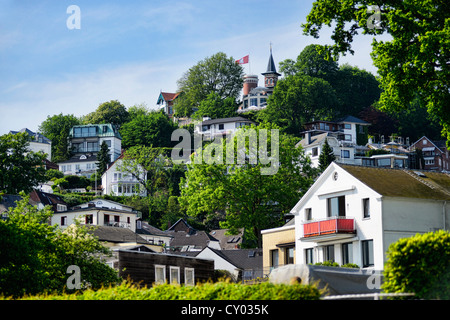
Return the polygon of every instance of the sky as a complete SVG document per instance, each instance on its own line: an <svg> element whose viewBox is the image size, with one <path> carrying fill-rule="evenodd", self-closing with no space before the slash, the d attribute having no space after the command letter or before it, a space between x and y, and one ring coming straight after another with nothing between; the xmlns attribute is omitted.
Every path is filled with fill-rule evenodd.
<svg viewBox="0 0 450 320"><path fill-rule="evenodd" d="M244 65L245 73L259 74L259 84L263 86L263 78L260 74L266 70L271 43L276 64L286 59L295 59L308 44L331 44L331 29L324 28L319 39L303 35L301 26L312 7L313 0L228 0L224 1L212 0L131 0L88 1L80 0L0 0L0 135L26 128L36 132L40 124L49 116L57 114L72 114L78 117L92 112L103 102L117 100L127 107L143 103L150 109L156 109L156 102L160 92L176 92L178 79L190 68L202 60L221 51L237 60L249 54L251 63ZM357 36L352 44L356 54L340 57L339 64L348 63L376 74L370 55L372 38L367 36ZM72 4L80 11L73 11Z"/></svg>

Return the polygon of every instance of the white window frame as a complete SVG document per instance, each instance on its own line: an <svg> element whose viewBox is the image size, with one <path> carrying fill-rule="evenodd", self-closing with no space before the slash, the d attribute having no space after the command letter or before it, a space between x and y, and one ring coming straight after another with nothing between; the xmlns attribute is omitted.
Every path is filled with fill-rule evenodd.
<svg viewBox="0 0 450 320"><path fill-rule="evenodd" d="M166 281L166 266L164 265L159 265L155 264L154 266L155 272L155 283L158 284L164 284ZM163 279L159 279L158 274L158 269L162 269L163 271Z"/></svg>
<svg viewBox="0 0 450 320"><path fill-rule="evenodd" d="M185 279L185 285L189 285L194 286L195 284L195 269L193 268L186 268L184 269ZM192 277L190 277L189 278L188 273L192 272ZM190 280L191 278L191 282Z"/></svg>
<svg viewBox="0 0 450 320"><path fill-rule="evenodd" d="M170 266L169 269L169 280L171 284L180 284L180 267L172 266ZM173 278L173 274L172 273L174 270L176 273L176 279Z"/></svg>

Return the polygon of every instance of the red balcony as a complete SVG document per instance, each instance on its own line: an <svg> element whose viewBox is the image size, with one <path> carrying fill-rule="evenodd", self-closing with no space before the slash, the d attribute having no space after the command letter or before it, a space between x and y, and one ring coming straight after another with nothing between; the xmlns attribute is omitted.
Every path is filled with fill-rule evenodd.
<svg viewBox="0 0 450 320"><path fill-rule="evenodd" d="M309 238L321 236L328 235L339 237L346 236L352 236L356 233L355 222L353 218L337 217L333 217L325 220L316 221L312 222L307 222L303 224L303 238Z"/></svg>

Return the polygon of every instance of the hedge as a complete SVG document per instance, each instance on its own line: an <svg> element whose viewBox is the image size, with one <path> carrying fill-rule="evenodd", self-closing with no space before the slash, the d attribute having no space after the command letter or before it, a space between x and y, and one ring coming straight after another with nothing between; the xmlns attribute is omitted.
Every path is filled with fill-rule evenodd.
<svg viewBox="0 0 450 320"><path fill-rule="evenodd" d="M450 232L441 230L440 231L421 234L412 237L399 239L398 241L390 245L387 254L387 261L384 271L384 281L382 288L384 292L394 293L398 292L409 293L415 293L415 298L424 299L450 299Z"/></svg>
<svg viewBox="0 0 450 320"><path fill-rule="evenodd" d="M148 288L140 288L128 282L124 282L117 286L108 287L97 290L87 290L77 294L71 294L55 295L47 294L24 297L21 299L32 300L320 300L320 291L315 287L310 285L294 284L273 284L268 282L251 285L238 284L227 282L205 283L194 286L185 286L169 284L164 284L158 285Z"/></svg>

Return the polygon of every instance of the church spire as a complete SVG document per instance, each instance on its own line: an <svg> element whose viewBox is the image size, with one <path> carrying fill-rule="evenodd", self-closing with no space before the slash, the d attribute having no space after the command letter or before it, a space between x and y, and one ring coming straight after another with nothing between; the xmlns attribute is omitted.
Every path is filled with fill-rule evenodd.
<svg viewBox="0 0 450 320"><path fill-rule="evenodd" d="M265 76L265 87L269 88L273 88L278 80L278 77L282 75L277 72L272 53L272 43L270 43L270 54L266 72L265 72L261 74Z"/></svg>

